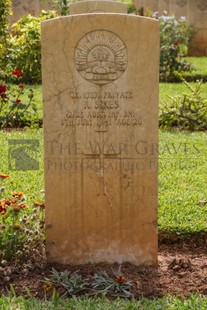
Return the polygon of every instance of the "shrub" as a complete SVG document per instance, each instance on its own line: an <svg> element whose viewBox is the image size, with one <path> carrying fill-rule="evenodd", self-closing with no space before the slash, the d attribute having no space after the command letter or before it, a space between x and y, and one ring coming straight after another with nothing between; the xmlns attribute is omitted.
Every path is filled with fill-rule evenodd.
<svg viewBox="0 0 207 310"><path fill-rule="evenodd" d="M173 81L178 80L178 73L181 74L182 72L189 71L193 68L188 62L182 58L187 55L188 51L188 47L193 33L193 29L185 19L186 18L181 18L177 20L174 16L159 16L160 26L160 81Z"/></svg>
<svg viewBox="0 0 207 310"><path fill-rule="evenodd" d="M189 83L184 80L183 81L191 93L184 93L181 95L170 97L169 95L169 102L165 103L165 104L161 109L159 120L160 127L166 129L172 128L173 127L177 127L181 129L185 129L194 131L195 130L207 130L207 99L203 96L202 91L202 80L196 82L195 86L190 85Z"/></svg>
<svg viewBox="0 0 207 310"><path fill-rule="evenodd" d="M53 3L56 8L60 11L61 15L68 15L69 13L69 5L71 1L72 0L52 0Z"/></svg>
<svg viewBox="0 0 207 310"><path fill-rule="evenodd" d="M2 68L3 69L5 65L7 52L7 45L9 36L9 32L8 28L9 24L9 16L11 13L11 0L0 0L0 68Z"/></svg>
<svg viewBox="0 0 207 310"><path fill-rule="evenodd" d="M28 272L31 269L41 267L44 262L45 255L44 250L44 202L34 202L34 207L32 208L27 205L26 201L26 197L23 192L18 192L12 193L10 197L5 197L3 196L5 188L1 186L0 197L0 280L9 281L11 273L22 268L24 272ZM0 184L10 177L5 174L0 174Z"/></svg>
<svg viewBox="0 0 207 310"><path fill-rule="evenodd" d="M49 12L42 11L40 15L36 17L29 15L22 17L17 23L13 24L11 31L10 49L9 53L10 61L9 65L8 70L11 71L18 68L23 72L23 76L22 81L28 83L41 83L41 58L40 27L41 21L52 18L56 17L57 13L53 11L47 11Z"/></svg>
<svg viewBox="0 0 207 310"><path fill-rule="evenodd" d="M25 87L21 82L17 85L8 85L2 80L0 80L0 128L17 127L22 127L34 125L36 124L41 125L42 121L37 113L37 107L33 100L34 95L32 88L27 92L28 102L25 101ZM22 76L22 72L19 70L14 70L12 73L13 81L14 79L16 83ZM21 97L24 96L24 99Z"/></svg>
<svg viewBox="0 0 207 310"><path fill-rule="evenodd" d="M141 7L138 11L132 4L128 10L130 14L131 13L158 19L160 23L160 80L165 82L174 81L179 81L178 73L180 74L183 72L189 71L194 68L183 58L187 55L190 42L194 33L192 26L188 23L184 17L177 20L174 16L166 16L164 15L159 17L157 12L154 13L147 8Z"/></svg>

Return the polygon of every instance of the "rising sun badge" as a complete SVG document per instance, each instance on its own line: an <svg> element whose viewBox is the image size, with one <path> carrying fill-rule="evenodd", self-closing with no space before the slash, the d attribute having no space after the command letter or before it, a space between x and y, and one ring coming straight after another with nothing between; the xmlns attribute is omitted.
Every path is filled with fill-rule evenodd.
<svg viewBox="0 0 207 310"><path fill-rule="evenodd" d="M78 71L84 79L90 82L101 85L110 83L116 80L123 74L126 69L127 65L127 52L126 47L122 40L115 34L109 31L103 30L96 30L87 34L81 38L76 47L75 54L75 59L76 67Z"/></svg>

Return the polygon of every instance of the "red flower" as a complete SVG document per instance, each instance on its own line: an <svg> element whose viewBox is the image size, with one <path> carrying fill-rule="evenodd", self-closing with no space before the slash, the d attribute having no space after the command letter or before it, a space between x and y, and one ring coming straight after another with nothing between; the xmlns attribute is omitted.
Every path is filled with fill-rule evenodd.
<svg viewBox="0 0 207 310"><path fill-rule="evenodd" d="M17 70L13 70L12 73L14 75L16 75L16 77L21 77L22 76L22 72L20 70L16 69Z"/></svg>
<svg viewBox="0 0 207 310"><path fill-rule="evenodd" d="M5 179L9 177L9 175L4 174L0 174L0 178Z"/></svg>
<svg viewBox="0 0 207 310"><path fill-rule="evenodd" d="M176 46L180 45L180 42L176 41L175 43L174 41L174 46Z"/></svg>
<svg viewBox="0 0 207 310"><path fill-rule="evenodd" d="M115 282L120 283L121 284L126 282L126 278L122 276L117 276L115 280Z"/></svg>
<svg viewBox="0 0 207 310"><path fill-rule="evenodd" d="M33 202L34 206L37 206L41 208L45 208L45 206L44 202L41 202L35 201Z"/></svg>
<svg viewBox="0 0 207 310"><path fill-rule="evenodd" d="M23 84L19 84L18 86L21 90L22 88L23 90L24 86Z"/></svg>
<svg viewBox="0 0 207 310"><path fill-rule="evenodd" d="M19 205L21 209L24 209L28 207L26 204L22 203Z"/></svg>
<svg viewBox="0 0 207 310"><path fill-rule="evenodd" d="M22 101L20 99L16 99L16 103L20 103Z"/></svg>
<svg viewBox="0 0 207 310"><path fill-rule="evenodd" d="M7 89L5 85L0 85L0 94L4 93L8 90Z"/></svg>
<svg viewBox="0 0 207 310"><path fill-rule="evenodd" d="M0 201L2 202L1 203L4 205L9 206L11 203L12 202L8 199L4 199Z"/></svg>
<svg viewBox="0 0 207 310"><path fill-rule="evenodd" d="M24 197L24 193L22 192L18 192L16 193L12 193L12 197L19 198Z"/></svg>
<svg viewBox="0 0 207 310"><path fill-rule="evenodd" d="M2 98L6 98L8 96L4 93L0 93L0 97Z"/></svg>
<svg viewBox="0 0 207 310"><path fill-rule="evenodd" d="M6 213L6 209L0 205L0 214L2 214L2 215Z"/></svg>

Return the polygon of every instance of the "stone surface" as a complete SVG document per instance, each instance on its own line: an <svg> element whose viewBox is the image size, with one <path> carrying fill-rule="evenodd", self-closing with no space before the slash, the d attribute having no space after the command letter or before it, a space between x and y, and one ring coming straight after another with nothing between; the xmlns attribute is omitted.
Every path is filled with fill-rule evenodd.
<svg viewBox="0 0 207 310"><path fill-rule="evenodd" d="M78 14L42 22L42 55L44 118L46 223L46 245L48 261L73 264L96 263L105 261L109 263L126 261L138 264L157 264L157 162L158 112L159 60L159 23L154 20L137 16L121 14L100 14Z"/></svg>
<svg viewBox="0 0 207 310"><path fill-rule="evenodd" d="M196 33L196 35L192 41L192 46L189 54L192 56L207 56L207 28L205 29L198 29Z"/></svg>
<svg viewBox="0 0 207 310"><path fill-rule="evenodd" d="M173 14L174 15L179 18L179 17L183 16L187 17L188 13L188 0L171 0L169 4L169 12Z"/></svg>
<svg viewBox="0 0 207 310"><path fill-rule="evenodd" d="M158 11L159 15L163 15L164 10L169 14L173 14L178 18L184 16L194 27L196 31L191 45L192 47L190 51L190 55L199 56L203 56L207 55L207 0L156 0L158 1L152 0L134 0L134 4L138 10L140 7L148 8L153 11Z"/></svg>
<svg viewBox="0 0 207 310"><path fill-rule="evenodd" d="M38 15L40 11L40 5L39 0L28 0L28 10L29 14L30 14L34 16Z"/></svg>
<svg viewBox="0 0 207 310"><path fill-rule="evenodd" d="M81 1L70 4L69 8L70 14L92 13L101 13L105 12L118 13L127 13L127 7L128 7L126 3L112 1L104 0L106 1L95 0L97 1L91 0L87 1Z"/></svg>
<svg viewBox="0 0 207 310"><path fill-rule="evenodd" d="M12 0L12 9L13 13L10 18L10 20L11 24L17 21L22 17L27 14L31 14L31 15L35 16L39 15L41 10L50 10L54 9L51 0Z"/></svg>
<svg viewBox="0 0 207 310"><path fill-rule="evenodd" d="M158 9L159 15L163 15L163 12L168 12L169 14L170 10L170 0L159 0L158 3Z"/></svg>
<svg viewBox="0 0 207 310"><path fill-rule="evenodd" d="M39 0L39 7L40 11L43 10L52 10L53 8L51 0Z"/></svg>
<svg viewBox="0 0 207 310"><path fill-rule="evenodd" d="M15 22L23 16L27 14L28 14L28 0L13 0L12 3L12 9L13 13L10 18L12 24L13 23Z"/></svg>
<svg viewBox="0 0 207 310"><path fill-rule="evenodd" d="M191 54L194 55L200 56L205 55L207 56L207 2L204 0L191 0L189 3L188 19L196 29L196 33L192 43L193 49L191 50Z"/></svg>

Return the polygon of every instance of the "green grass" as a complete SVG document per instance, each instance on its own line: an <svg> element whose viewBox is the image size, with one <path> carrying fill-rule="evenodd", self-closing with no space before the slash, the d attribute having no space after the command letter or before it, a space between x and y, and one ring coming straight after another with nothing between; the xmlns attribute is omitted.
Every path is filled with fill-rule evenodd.
<svg viewBox="0 0 207 310"><path fill-rule="evenodd" d="M34 91L34 99L38 104L42 104L42 86L38 84L34 84L36 85L26 85L26 89L28 89L32 88Z"/></svg>
<svg viewBox="0 0 207 310"><path fill-rule="evenodd" d="M28 129L25 131L13 131L15 130L9 131L0 131L0 140L1 144L0 153L0 172L5 173L10 175L10 178L0 181L2 186L6 186L6 194L10 195L10 192L15 191L23 191L28 198L29 203L34 200L38 200L38 198L41 198L41 192L44 188L43 181L43 144L42 129ZM39 170L35 171L16 171L9 170L9 160L14 168L14 162L10 161L9 152L8 141L12 139L38 139L40 142L40 152L37 154L39 162Z"/></svg>
<svg viewBox="0 0 207 310"><path fill-rule="evenodd" d="M186 85L182 83L160 83L160 88L159 86L160 94L160 105L161 105L166 101L168 101L168 96L174 96L179 95L183 93L190 93L190 91ZM203 83L202 88L203 94L206 98L207 96L207 83ZM190 85L194 86L196 84L194 83L190 83Z"/></svg>
<svg viewBox="0 0 207 310"><path fill-rule="evenodd" d="M172 132L160 132L160 145L164 144L167 140L169 145L173 144L181 148L177 155L172 149L172 154L168 154L167 148L160 157L159 186L159 230L167 232L192 233L199 232L207 230L207 207L198 203L202 200L207 200L206 177L205 173L206 169L206 161L207 151L206 144L207 132L184 133ZM188 93L191 91L184 84L178 83L160 83L160 107L164 102L168 103L168 96L172 96L179 95L183 93ZM198 69L199 74L207 73L207 57L199 58L188 58ZM204 97L207 97L207 83L204 83L202 87ZM186 154L184 148L186 142L187 147ZM194 85L194 83L189 84ZM194 148L196 147L198 151Z"/></svg>
<svg viewBox="0 0 207 310"><path fill-rule="evenodd" d="M196 70L194 70L190 73L193 75L196 74L205 76L206 75L207 77L207 57L186 57L185 59L190 63L191 63Z"/></svg>
<svg viewBox="0 0 207 310"><path fill-rule="evenodd" d="M206 159L207 153L207 132L195 132L191 133L183 132L168 132L160 131L159 138L160 142L159 169L159 231L169 233L173 232L182 233L197 233L207 231L207 206L198 202L202 200L207 201L207 163ZM6 192L8 195L12 191L23 191L26 195L30 203L34 200L38 200L42 198L42 191L44 187L43 172L43 144L42 129L28 129L25 131L0 131L0 139L1 143L0 154L0 173L6 173L10 175L9 179L3 180L1 185L6 187ZM88 298L73 298L64 300L59 298L47 299L41 301L33 298L26 299L22 297L0 297L0 310L7 310L20 309L29 310L53 310L60 310L64 309L79 310L135 310L139 309L144 310L183 310L192 309L207 310L207 298L193 295L188 299L182 299L167 296L163 298L150 300L142 297L139 301L133 300L129 301L118 299L111 301L105 298L94 299ZM36 171L10 171L8 168L8 141L11 139L40 139L40 151L37 158L40 164L40 169ZM187 90L184 84L168 84L160 83L160 104L167 99L166 95L177 95ZM42 108L41 85L26 86L35 90L35 99L38 104L40 112ZM207 84L204 84L203 89L207 95Z"/></svg>
<svg viewBox="0 0 207 310"><path fill-rule="evenodd" d="M37 110L38 116L39 114L41 118L42 116L42 106L43 108L42 101L42 86L40 85L25 85L25 96L22 96L22 100L23 98L27 103L28 101L28 97L27 99L28 91L29 89L33 89L34 91L34 96L33 100L37 105Z"/></svg>
<svg viewBox="0 0 207 310"><path fill-rule="evenodd" d="M160 131L160 144L161 152L159 158L160 162L159 177L159 231L163 232L194 233L207 231L207 206L199 204L199 200L207 200L207 173L207 163L206 159L207 153L207 148L206 144L207 136L207 132L196 132L192 133L178 132L170 132ZM7 189L7 193L14 191L24 191L28 198L29 202L40 199L42 194L41 192L44 188L43 173L43 144L42 129L28 129L25 131L0 131L0 139L1 143L0 156L0 172L9 174L12 176L3 182ZM8 139L40 139L40 152L38 153L40 165L39 171L8 171ZM180 94L184 92L188 92L188 88L184 84L160 83L160 105L167 100L167 95L172 96ZM26 86L35 90L35 99L41 111L42 109L41 85ZM203 83L203 93L207 95L207 83ZM168 143L163 152L163 147ZM177 155L175 150L179 148Z"/></svg>
<svg viewBox="0 0 207 310"><path fill-rule="evenodd" d="M206 159L207 155L207 147L206 143L207 137L207 132L195 132L191 133L177 132L160 132L160 149L159 174L159 230L163 232L195 233L207 230L207 205L202 205L198 202L207 200L207 173L207 163Z"/></svg>
<svg viewBox="0 0 207 310"><path fill-rule="evenodd" d="M73 298L64 300L62 299L54 299L42 301L33 298L27 299L22 298L24 297L0 297L0 309L3 310L60 310L66 309L73 310L187 310L191 309L200 310L207 310L207 298L205 297L192 295L189 299L178 299L177 297L173 297L167 296L161 299L150 299L142 298L137 301L135 300L129 301L118 299L111 301L105 298L99 298L95 299L89 298Z"/></svg>
<svg viewBox="0 0 207 310"><path fill-rule="evenodd" d="M177 132L170 132L160 131L159 140L160 138L159 187L159 230L164 232L194 233L207 231L207 207L199 204L199 200L207 200L207 163L206 159L207 153L207 132L195 132L191 133ZM43 178L43 144L42 129L29 129L24 132L20 131L16 131L6 132L0 131L0 139L1 143L0 156L0 172L4 173L8 173L11 177L3 181L3 185L8 189L7 193L14 191L23 191L27 196L30 202L41 198L41 191L44 187ZM37 171L8 171L8 139L40 139L40 151L37 158L40 163L40 169Z"/></svg>
<svg viewBox="0 0 207 310"><path fill-rule="evenodd" d="M159 231L162 232L194 233L207 231L207 206L200 205L198 201L207 200L207 173L207 160L206 162L207 150L206 142L207 138L207 132L203 132L185 133L160 131L160 147L161 151L159 160ZM7 189L7 194L12 191L24 191L30 201L41 199L41 192L44 188L43 173L43 144L42 129L28 129L25 131L0 131L0 139L1 143L0 156L0 171L12 175L9 179L3 181ZM40 165L39 171L8 171L8 139L40 139L40 152L38 153ZM171 96L182 93L188 90L186 86L182 84L168 84L160 83L160 105L167 99L167 95ZM35 99L39 106L42 110L41 85L36 85L31 87L35 90ZM207 95L207 83L203 85L203 90ZM179 151L176 154L178 147Z"/></svg>

